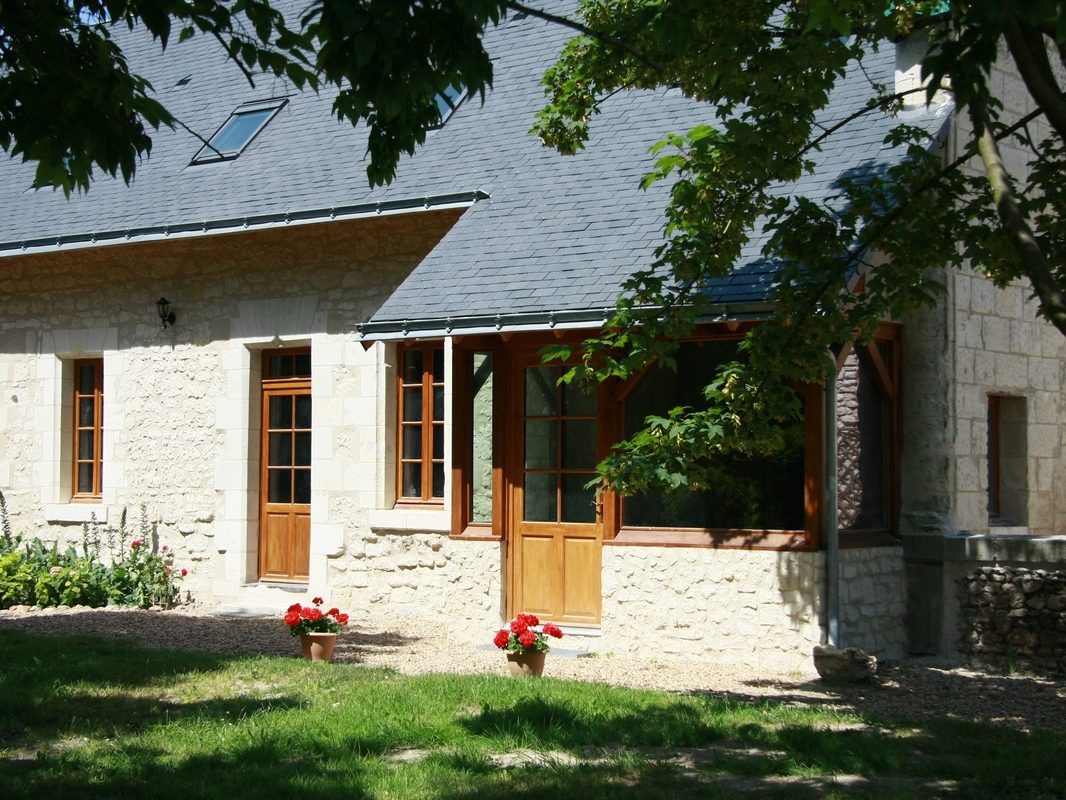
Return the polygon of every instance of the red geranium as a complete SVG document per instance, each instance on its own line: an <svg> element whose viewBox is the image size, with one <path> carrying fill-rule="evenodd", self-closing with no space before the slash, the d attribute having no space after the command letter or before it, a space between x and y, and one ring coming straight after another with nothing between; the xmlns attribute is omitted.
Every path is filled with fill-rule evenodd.
<svg viewBox="0 0 1066 800"><path fill-rule="evenodd" d="M505 651L515 653L538 652L549 652L548 636L560 639L563 634L559 627L550 623L546 623L538 630L540 623L539 618L532 614L520 613L510 622L508 627L500 629L495 635L493 641L495 646Z"/></svg>
<svg viewBox="0 0 1066 800"><path fill-rule="evenodd" d="M318 597L312 599L313 606L302 606L299 602L289 606L283 618L293 636L297 636L310 633L340 633L343 626L348 624L348 615L342 613L336 608L331 608L324 613L319 607L323 602L322 598Z"/></svg>

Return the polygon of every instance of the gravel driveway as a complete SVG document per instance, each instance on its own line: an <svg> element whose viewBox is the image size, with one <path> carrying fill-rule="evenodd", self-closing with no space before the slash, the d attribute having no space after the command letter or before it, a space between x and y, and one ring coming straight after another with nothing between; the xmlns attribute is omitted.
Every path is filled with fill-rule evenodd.
<svg viewBox="0 0 1066 800"><path fill-rule="evenodd" d="M823 705L874 716L917 719L937 717L984 721L1026 730L1043 728L1066 731L1066 682L1023 675L993 675L939 663L916 661L882 665L877 683L850 687L824 686L813 671L806 675L754 673L751 669L716 667L697 662L644 661L612 657L572 658L549 656L546 676L683 692L703 692L739 699L770 699L788 703ZM214 615L209 608L190 606L168 611L87 608L0 611L0 629L17 629L40 634L126 637L154 649L191 649L230 654L296 655L300 649L278 617L234 617ZM336 661L391 668L409 674L431 671L506 674L505 662L499 651L456 643L438 627L408 616L400 620L353 620L338 642Z"/></svg>

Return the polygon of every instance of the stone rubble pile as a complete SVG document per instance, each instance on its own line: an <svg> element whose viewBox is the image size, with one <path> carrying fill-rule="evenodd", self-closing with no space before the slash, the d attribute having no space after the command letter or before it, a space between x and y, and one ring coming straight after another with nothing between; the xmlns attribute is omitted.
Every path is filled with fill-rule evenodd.
<svg viewBox="0 0 1066 800"><path fill-rule="evenodd" d="M979 568L960 581L961 607L960 619L962 652L975 664L1001 670L1020 669L1049 674L1066 675L1066 572L1012 567L995 566Z"/></svg>

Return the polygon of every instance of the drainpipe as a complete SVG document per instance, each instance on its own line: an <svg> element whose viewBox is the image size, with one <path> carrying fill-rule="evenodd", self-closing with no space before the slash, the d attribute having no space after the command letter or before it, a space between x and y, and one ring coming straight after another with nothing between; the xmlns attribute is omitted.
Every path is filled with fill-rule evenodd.
<svg viewBox="0 0 1066 800"><path fill-rule="evenodd" d="M830 366L826 382L825 481L825 491L826 579L826 639L829 646L840 647L839 568L839 552L837 468L837 361L830 349L827 354Z"/></svg>

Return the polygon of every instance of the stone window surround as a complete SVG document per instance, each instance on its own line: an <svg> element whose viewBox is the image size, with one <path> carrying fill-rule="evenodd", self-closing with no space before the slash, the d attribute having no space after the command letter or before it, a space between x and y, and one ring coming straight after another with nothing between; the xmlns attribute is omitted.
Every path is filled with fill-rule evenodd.
<svg viewBox="0 0 1066 800"><path fill-rule="evenodd" d="M216 595L236 596L242 587L258 583L258 508L260 408L259 388L262 350L275 347L311 347L312 364L312 476L309 586L327 586L329 561L343 554L346 526L330 518L330 499L341 494L361 494L369 510L368 524L377 531L449 532L450 451L445 452L445 506L395 508L395 388L396 346L378 343L367 351L351 336L320 333L287 335L272 332L277 328L310 330L312 309L299 310L265 301L270 310L242 308L242 333L262 333L229 339L222 359L226 373L226 391L216 410L216 425L223 433L224 445L216 459L214 485L223 497L215 522L215 543L224 565L215 582ZM336 428L373 428L376 453L373 464L359 464L357 473L350 475L333 453ZM372 381L360 380L365 392L375 397L335 395L334 372L355 365L374 372ZM445 339L445 442L451 438L451 343ZM365 400L373 403L373 417L368 419ZM298 323L289 318L302 317Z"/></svg>
<svg viewBox="0 0 1066 800"><path fill-rule="evenodd" d="M439 501L432 504L405 504L400 502L397 484L398 468L398 401L396 389L400 347L397 342L378 342L369 349L376 354L377 433L376 440L378 451L376 475L376 495L374 505L369 514L369 525L373 530L381 532L405 532L410 531L448 533L451 529L452 466L453 354L453 338L447 337L442 340L444 351L444 432L445 446L444 459L445 481L443 506Z"/></svg>
<svg viewBox="0 0 1066 800"><path fill-rule="evenodd" d="M94 518L104 524L108 519L108 507L115 502L116 490L124 485L124 466L115 459L115 439L123 424L123 407L116 388L122 373L122 355L118 348L118 331L114 326L78 329L54 329L40 333L37 358L37 375L41 399L34 421L35 432L41 444L41 450L34 472L34 483L40 493L43 516L46 522L80 524ZM101 497L98 502L71 502L73 491L72 461L73 457L73 405L74 363L77 359L104 359L103 393L107 400L103 405L101 461L104 466Z"/></svg>

